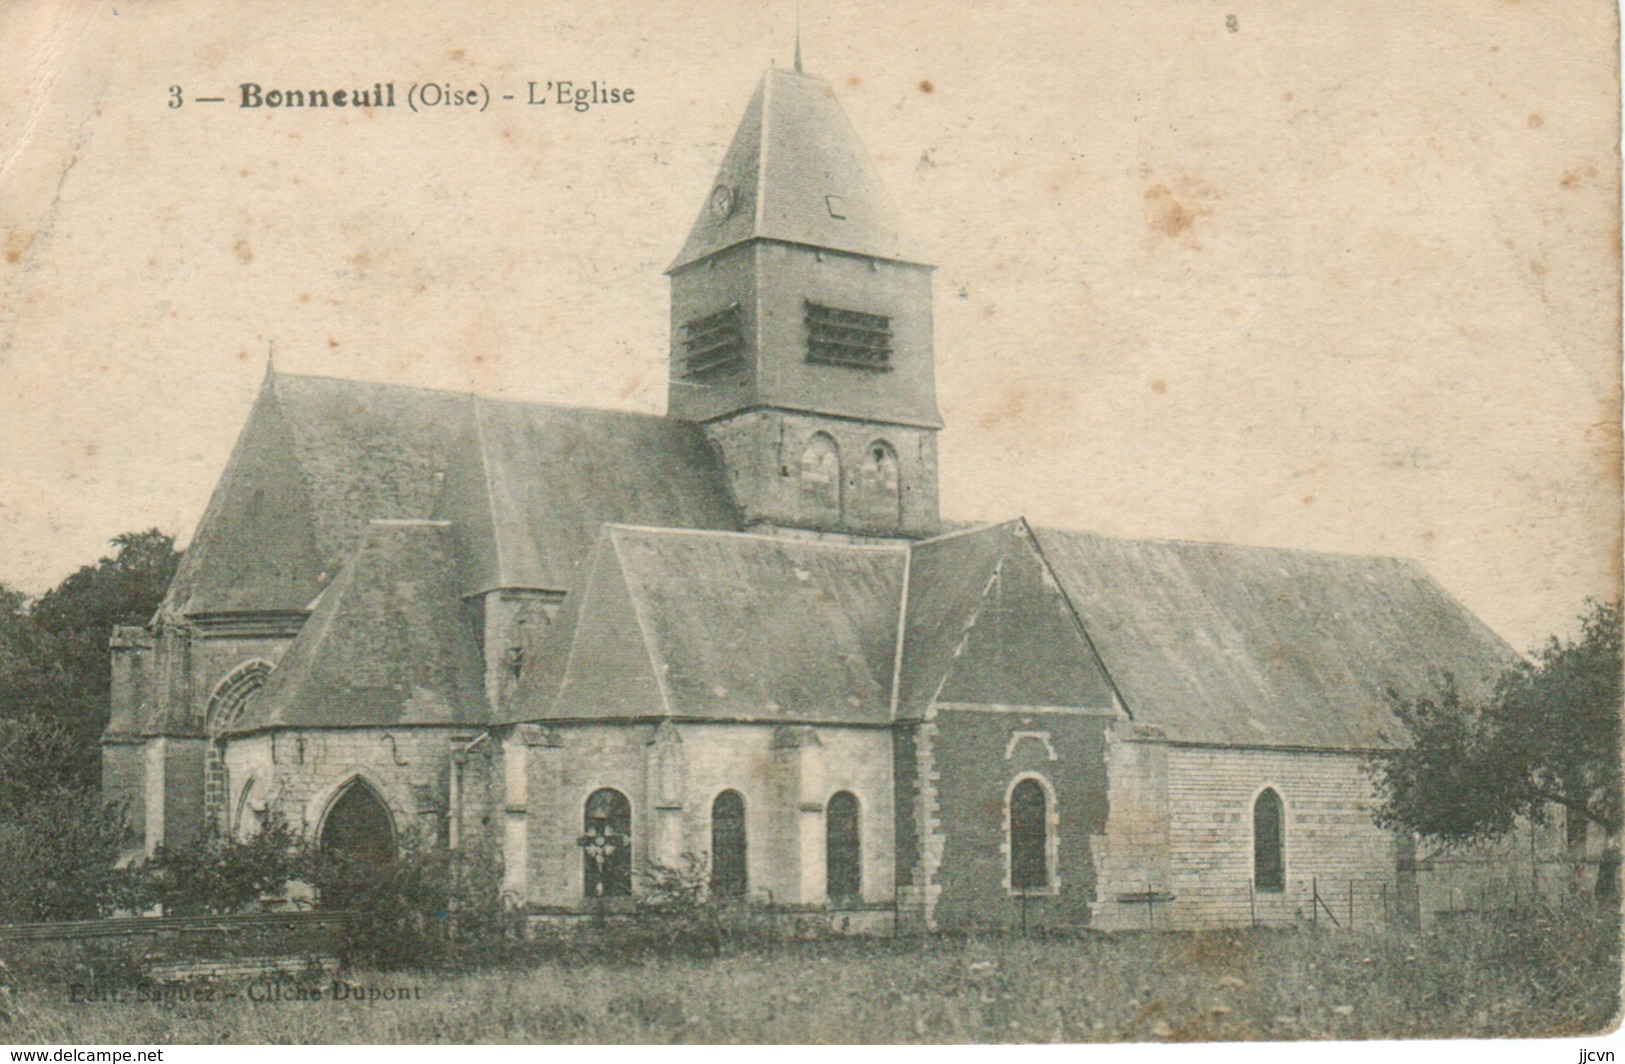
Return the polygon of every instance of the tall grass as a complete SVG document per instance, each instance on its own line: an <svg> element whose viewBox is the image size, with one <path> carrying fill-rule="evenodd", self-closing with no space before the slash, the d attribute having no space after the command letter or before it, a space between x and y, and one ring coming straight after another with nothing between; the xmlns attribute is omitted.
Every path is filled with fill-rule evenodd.
<svg viewBox="0 0 1625 1064"><path fill-rule="evenodd" d="M1619 922L1574 911L1472 921L1427 932L1227 932L1099 936L1047 941L1006 938L938 938L897 942L833 940L755 948L714 958L644 956L622 962L554 960L529 968L461 973L351 973L351 984L419 988L420 1000L367 1003L251 1003L242 984L221 989L237 996L210 1003L67 1002L63 985L35 979L13 989L0 1040L26 1043L165 1042L1046 1042L1575 1035L1606 1029L1619 1009Z"/></svg>

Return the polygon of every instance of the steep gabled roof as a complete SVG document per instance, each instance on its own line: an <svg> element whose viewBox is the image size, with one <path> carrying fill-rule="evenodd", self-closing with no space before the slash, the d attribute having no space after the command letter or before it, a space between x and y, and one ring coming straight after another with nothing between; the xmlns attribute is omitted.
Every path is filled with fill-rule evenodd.
<svg viewBox="0 0 1625 1064"><path fill-rule="evenodd" d="M468 412L469 396L399 386L269 373L160 610L174 616L222 612L305 610L354 548L367 521L376 518L427 518L440 491L452 441Z"/></svg>
<svg viewBox="0 0 1625 1064"><path fill-rule="evenodd" d="M1040 529L1037 538L1135 721L1160 726L1171 739L1232 745L1372 749L1400 743L1405 731L1389 710L1389 690L1408 698L1436 692L1444 673L1451 673L1466 694L1483 694L1516 654L1410 560L1200 543L1116 539L1076 532Z"/></svg>
<svg viewBox="0 0 1625 1064"><path fill-rule="evenodd" d="M195 533L182 556L160 610L174 614L224 612L243 610L301 611L323 587L322 573L329 570L315 538L310 494L300 467L292 431L275 391L275 378L267 377Z"/></svg>
<svg viewBox="0 0 1625 1064"><path fill-rule="evenodd" d="M463 587L465 594L503 587L570 589L578 586L580 569L606 523L731 530L741 526L721 464L698 425L647 414L476 399L467 432L459 444L436 515L455 521L465 545Z"/></svg>
<svg viewBox="0 0 1625 1064"><path fill-rule="evenodd" d="M368 523L355 552L317 606L267 682L229 732L237 735L274 728L380 727L402 725L473 725L486 723L488 715L479 650L470 618L464 613L455 582L455 543L445 522L381 520Z"/></svg>
<svg viewBox="0 0 1625 1064"><path fill-rule="evenodd" d="M584 590L554 626L559 642L541 654L533 677L520 690L511 719L650 716L761 721L886 724L890 719L890 689L906 550L903 546L858 546L741 534L693 532L611 526L599 543Z"/></svg>
<svg viewBox="0 0 1625 1064"><path fill-rule="evenodd" d="M915 544L911 553L903 649L898 670L896 715L902 719L921 716L933 702L1032 707L1066 707L1111 711L1115 705L1111 686L1058 584L1035 547L1026 522L1020 520L951 534Z"/></svg>
<svg viewBox="0 0 1625 1064"><path fill-rule="evenodd" d="M460 589L466 594L503 586L569 590L603 523L622 521L672 526L732 529L740 526L724 473L698 426L654 415L485 399L457 393L280 373L268 375L161 608L172 617L213 613L304 611L338 572L369 520L445 518L457 524Z"/></svg>
<svg viewBox="0 0 1625 1064"><path fill-rule="evenodd" d="M873 165L826 81L787 70L771 69L761 78L712 186L730 191L725 210L715 193L706 202L670 272L750 239L771 239L899 261L919 262L918 252L904 236Z"/></svg>

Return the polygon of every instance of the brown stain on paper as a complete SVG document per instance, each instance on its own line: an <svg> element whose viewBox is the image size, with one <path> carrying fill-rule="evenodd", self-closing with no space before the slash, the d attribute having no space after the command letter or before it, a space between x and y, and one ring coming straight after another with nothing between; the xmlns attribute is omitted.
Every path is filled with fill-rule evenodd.
<svg viewBox="0 0 1625 1064"><path fill-rule="evenodd" d="M4 253L5 261L9 264L17 264L34 243L35 233L21 230L12 230L7 232L4 242Z"/></svg>

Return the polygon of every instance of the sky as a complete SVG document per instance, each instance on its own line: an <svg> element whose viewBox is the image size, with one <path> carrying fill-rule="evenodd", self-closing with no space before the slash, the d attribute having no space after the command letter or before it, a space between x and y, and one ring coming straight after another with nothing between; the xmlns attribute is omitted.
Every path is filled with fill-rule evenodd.
<svg viewBox="0 0 1625 1064"><path fill-rule="evenodd" d="M935 275L943 514L953 520L1028 520L1122 536L1208 540L1411 557L1519 650L1571 627L1585 597L1619 595L1619 178L1615 8L1589 0L1294 3L1286 0L959 4L898 0L885 5L805 2L801 19L806 71L829 78ZM154 526L188 539L274 354L277 369L639 411L664 410L668 332L666 267L681 245L762 70L793 59L794 2L512 4L209 3L22 0L1 8L0 135L0 581L36 594L102 553L116 533ZM396 109L241 109L243 83L299 90L397 86ZM634 103L577 110L527 104L530 86L565 80L635 89ZM490 91L488 108L408 108L406 90L422 83Z"/></svg>

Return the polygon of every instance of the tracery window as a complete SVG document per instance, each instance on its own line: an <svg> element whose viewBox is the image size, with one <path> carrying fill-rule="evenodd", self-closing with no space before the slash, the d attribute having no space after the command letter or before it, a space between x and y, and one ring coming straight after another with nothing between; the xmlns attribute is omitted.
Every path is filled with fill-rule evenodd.
<svg viewBox="0 0 1625 1064"><path fill-rule="evenodd" d="M625 896L632 894L632 830L630 801L620 792L611 788L603 788L590 795L584 806L584 831L578 842L583 852L585 893L590 897Z"/></svg>

